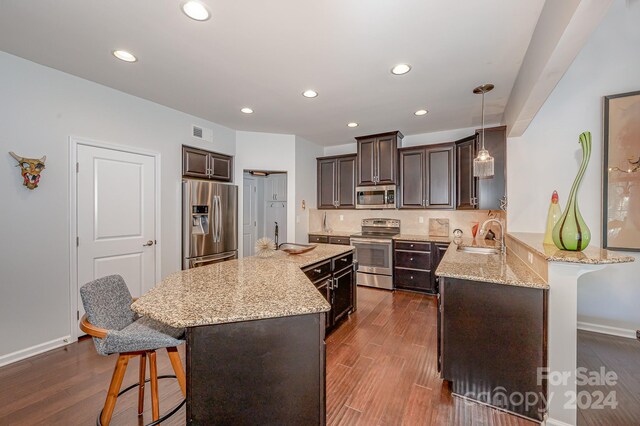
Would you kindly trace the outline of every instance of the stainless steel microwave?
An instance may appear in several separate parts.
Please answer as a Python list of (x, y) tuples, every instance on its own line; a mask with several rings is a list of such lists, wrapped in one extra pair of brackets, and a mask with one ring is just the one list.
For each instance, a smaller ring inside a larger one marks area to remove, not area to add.
[(381, 185), (379, 186), (356, 187), (356, 209), (396, 209), (396, 185)]

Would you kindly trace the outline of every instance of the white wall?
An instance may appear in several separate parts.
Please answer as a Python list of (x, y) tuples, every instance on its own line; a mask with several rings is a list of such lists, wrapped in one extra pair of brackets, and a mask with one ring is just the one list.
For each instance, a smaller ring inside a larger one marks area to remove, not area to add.
[[(2, 248), (0, 258), (0, 364), (13, 359), (10, 354), (49, 342), (39, 349), (45, 349), (62, 343), (62, 339), (70, 334), (69, 278), (69, 135), (153, 150), (161, 153), (162, 217), (160, 244), (162, 248), (161, 269), (163, 277), (180, 268), (180, 208), (181, 144), (190, 144), (229, 154), (235, 153), (235, 131), (67, 74), (0, 52), (0, 143), (2, 147), (0, 166), (0, 243)], [(26, 157), (48, 157), (38, 189), (30, 191), (24, 187), (15, 160), (8, 155), (9, 150)], [(213, 128), (214, 143), (205, 143), (190, 136), (192, 124)]]
[[(295, 135), (238, 131), (236, 135), (235, 180), (242, 181), (243, 170), (262, 170), (287, 172), (287, 236), (290, 240), (295, 238), (296, 159), (295, 152)], [(242, 187), (239, 187), (238, 206), (239, 212), (243, 212), (243, 204)], [(242, 239), (238, 238), (238, 251), (240, 257), (243, 252)], [(242, 224), (239, 222), (239, 235), (242, 235)]]
[[(295, 160), (296, 174), (295, 191), (296, 195), (295, 204), (295, 218), (296, 222), (295, 229), (295, 242), (304, 243), (308, 242), (307, 236), (309, 229), (309, 211), (316, 208), (317, 202), (316, 191), (317, 193), (317, 165), (316, 158), (324, 155), (322, 147), (297, 136), (295, 137)], [(302, 210), (302, 203), (304, 199), (306, 208)]]
[[(593, 141), (592, 157), (579, 193), (579, 207), (592, 233), (592, 245), (599, 245), (601, 240), (601, 201), (603, 96), (640, 90), (640, 3), (616, 0), (606, 16), (523, 135), (508, 141), (508, 227), (514, 231), (544, 232), (546, 214), (552, 191), (558, 189), (561, 206), (565, 206), (570, 187), (576, 175), (581, 154), (578, 136), (582, 131), (591, 130)], [(640, 328), (640, 286), (637, 281), (640, 274), (640, 256), (636, 253), (635, 263), (609, 266), (601, 272), (590, 274), (581, 279), (579, 290), (579, 321), (593, 324), (634, 330)]]

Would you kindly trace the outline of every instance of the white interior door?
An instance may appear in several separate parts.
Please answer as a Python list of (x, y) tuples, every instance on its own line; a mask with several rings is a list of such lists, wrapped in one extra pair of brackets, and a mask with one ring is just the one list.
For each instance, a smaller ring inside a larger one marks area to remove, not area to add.
[(257, 237), (257, 182), (256, 178), (250, 177), (245, 177), (243, 183), (243, 257), (253, 256), (255, 253), (255, 244)]
[[(134, 297), (138, 297), (153, 287), (156, 281), (155, 272), (155, 219), (156, 215), (155, 184), (155, 157), (86, 145), (77, 145), (77, 233), (78, 239), (77, 276), (78, 288), (94, 279), (116, 273), (123, 277)], [(78, 307), (80, 316), (85, 312), (78, 292)]]
[(265, 215), (265, 235), (275, 241), (275, 223), (278, 222), (278, 245), (287, 241), (287, 215), (286, 202), (266, 202)]

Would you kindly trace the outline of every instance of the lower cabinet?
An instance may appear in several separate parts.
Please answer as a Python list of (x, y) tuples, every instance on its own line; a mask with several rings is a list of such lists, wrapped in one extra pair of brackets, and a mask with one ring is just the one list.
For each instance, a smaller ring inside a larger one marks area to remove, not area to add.
[(350, 245), (350, 237), (346, 236), (321, 235), (313, 234), (308, 234), (308, 243), (320, 243), (331, 244), (346, 245)]
[(435, 272), (449, 245), (448, 243), (419, 242), (396, 240), (394, 243), (394, 288), (403, 289), (422, 292), (432, 294), (438, 293), (438, 285)]
[(355, 311), (356, 303), (356, 287), (355, 274), (352, 251), (327, 261), (312, 265), (303, 269), (308, 278), (312, 281), (318, 290), (329, 303), (332, 309), (326, 314), (326, 330), (331, 329), (351, 313)]

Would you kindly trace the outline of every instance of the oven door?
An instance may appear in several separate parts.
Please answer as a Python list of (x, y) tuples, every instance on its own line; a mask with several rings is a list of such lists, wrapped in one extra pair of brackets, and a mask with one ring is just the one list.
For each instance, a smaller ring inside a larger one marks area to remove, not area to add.
[(352, 238), (350, 242), (356, 248), (355, 252), (358, 265), (358, 272), (387, 275), (392, 275), (392, 241), (388, 239), (360, 238)]

